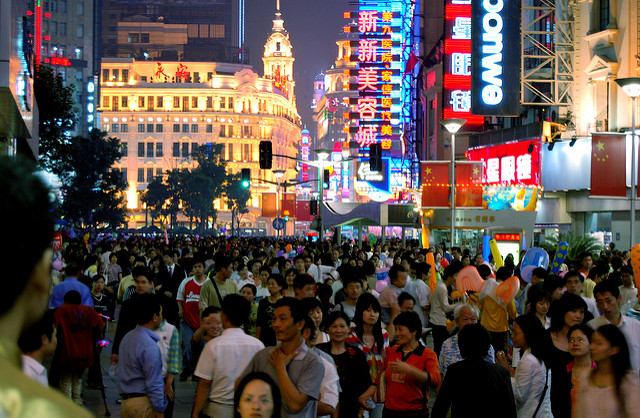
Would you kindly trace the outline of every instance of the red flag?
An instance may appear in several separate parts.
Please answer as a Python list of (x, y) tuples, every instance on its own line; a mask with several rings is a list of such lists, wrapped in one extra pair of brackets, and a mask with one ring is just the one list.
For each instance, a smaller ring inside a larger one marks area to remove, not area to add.
[(312, 221), (312, 217), (310, 214), (310, 203), (309, 199), (304, 201), (296, 201), (296, 215), (297, 221), (308, 222)]
[(268, 193), (262, 192), (262, 217), (269, 218), (273, 218), (277, 217), (277, 200), (276, 193)]
[(626, 138), (624, 135), (599, 133), (592, 135), (591, 176), (591, 196), (611, 196), (626, 197), (626, 160), (625, 156), (626, 146)]
[(281, 217), (288, 216), (292, 218), (296, 216), (296, 193), (285, 193), (282, 195), (280, 211)]
[(483, 191), (482, 184), (482, 171), (483, 165), (482, 161), (474, 161), (472, 162), (456, 162), (456, 207), (475, 207), (482, 208), (482, 195)]
[(419, 62), (419, 60), (412, 50), (408, 59), (406, 63), (405, 68), (404, 74), (410, 73), (414, 69), (415, 65)]
[(449, 198), (449, 162), (422, 162), (421, 168), (422, 202), (422, 207), (437, 208), (445, 208), (450, 207)]

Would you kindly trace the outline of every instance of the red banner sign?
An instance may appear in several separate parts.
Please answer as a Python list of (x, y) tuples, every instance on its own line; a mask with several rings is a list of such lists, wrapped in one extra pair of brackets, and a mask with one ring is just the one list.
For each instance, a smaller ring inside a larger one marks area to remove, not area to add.
[[(534, 186), (538, 187), (541, 185), (540, 148), (539, 139), (538, 142), (525, 141), (492, 146), (469, 149), (466, 154), (468, 160), (473, 161), (481, 161), (483, 164), (483, 177), (482, 184), (487, 185), (518, 186)], [(529, 152), (529, 146), (533, 146), (532, 152)]]

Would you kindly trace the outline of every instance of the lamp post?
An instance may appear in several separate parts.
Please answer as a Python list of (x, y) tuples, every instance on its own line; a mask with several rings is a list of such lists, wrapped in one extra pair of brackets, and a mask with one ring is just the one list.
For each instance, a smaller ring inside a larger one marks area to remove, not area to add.
[(630, 241), (629, 245), (631, 249), (634, 245), (635, 235), (635, 209), (636, 191), (637, 169), (636, 131), (635, 123), (636, 107), (636, 99), (640, 94), (640, 78), (635, 77), (616, 79), (615, 81), (632, 100), (632, 149), (631, 172), (631, 185), (630, 208)]
[[(280, 218), (281, 216), (280, 199), (279, 195), (280, 191), (280, 182), (286, 171), (281, 169), (277, 169), (272, 171), (277, 181), (276, 204), (277, 202), (277, 218)], [(280, 235), (279, 234), (277, 230), (276, 232), (276, 236)], [(286, 225), (285, 223), (285, 227), (286, 229)], [(283, 232), (283, 236), (285, 235)]]
[(447, 130), (451, 135), (451, 168), (450, 172), (451, 196), (451, 200), (450, 204), (451, 208), (451, 243), (450, 247), (453, 247), (455, 242), (455, 202), (456, 198), (455, 157), (455, 135), (466, 122), (466, 120), (453, 118), (454, 119), (446, 119), (439, 121)]
[(318, 158), (320, 164), (318, 166), (318, 190), (319, 198), (318, 215), (319, 237), (319, 242), (323, 242), (322, 241), (324, 237), (323, 224), (323, 197), (324, 199), (323, 177), (324, 169), (332, 164), (327, 162), (327, 160), (332, 151), (325, 149), (316, 149), (315, 152)]

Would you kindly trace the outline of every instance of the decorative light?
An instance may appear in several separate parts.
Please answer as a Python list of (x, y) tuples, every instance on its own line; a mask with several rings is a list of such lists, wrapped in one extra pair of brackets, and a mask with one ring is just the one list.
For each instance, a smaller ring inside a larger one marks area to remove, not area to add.
[(634, 98), (640, 96), (640, 77), (630, 77), (626, 78), (621, 78), (614, 80), (623, 90), (629, 97)]
[(462, 126), (466, 123), (466, 119), (453, 118), (451, 119), (444, 119), (439, 122), (446, 128), (448, 132), (453, 134), (457, 133)]

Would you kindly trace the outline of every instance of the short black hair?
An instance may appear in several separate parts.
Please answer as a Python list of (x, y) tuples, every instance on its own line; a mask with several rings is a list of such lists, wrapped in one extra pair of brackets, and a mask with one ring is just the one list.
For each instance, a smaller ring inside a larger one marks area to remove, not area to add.
[(508, 267), (504, 266), (497, 269), (496, 274), (496, 280), (499, 280), (504, 281), (508, 279), (512, 276), (513, 276), (513, 270)]
[(132, 277), (135, 279), (140, 276), (144, 276), (148, 278), (148, 271), (146, 267), (139, 266), (132, 268)]
[(222, 268), (227, 268), (233, 264), (233, 260), (229, 257), (225, 256), (220, 256), (215, 258), (215, 271), (217, 272), (221, 271)]
[(416, 339), (420, 338), (422, 330), (422, 324), (420, 318), (417, 313), (413, 311), (407, 312), (402, 312), (397, 315), (393, 322), (394, 325), (399, 325), (407, 327), (411, 333), (416, 332)]
[(593, 328), (592, 328), (583, 322), (582, 324), (578, 324), (573, 326), (568, 330), (567, 335), (567, 339), (570, 339), (573, 332), (577, 330), (581, 330), (590, 341), (591, 337), (594, 331)]
[(257, 294), (257, 289), (255, 285), (251, 283), (246, 283), (248, 284), (243, 285), (241, 289), (240, 290), (241, 292), (244, 288), (248, 288), (251, 291), (254, 296), (254, 298)]
[(323, 309), (321, 303), (317, 298), (313, 297), (306, 297), (301, 300), (302, 305), (305, 312), (306, 313), (308, 314), (308, 312), (317, 308)]
[(284, 278), (281, 274), (273, 273), (271, 273), (267, 281), (267, 282), (272, 279), (276, 281), (277, 285), (284, 289), (287, 287), (287, 284)]
[(413, 301), (414, 305), (416, 304), (416, 300), (415, 299), (412, 295), (408, 293), (403, 291), (398, 297), (398, 305), (400, 305), (400, 306), (407, 300)]
[(304, 324), (301, 332), (303, 335), (306, 329), (310, 330), (310, 333), (309, 338), (312, 342), (315, 338), (316, 336), (316, 328), (315, 323), (312, 318), (308, 315), (305, 315), (303, 319), (304, 320)]
[(18, 346), (23, 353), (28, 353), (36, 351), (42, 347), (42, 337), (45, 336), (51, 341), (55, 327), (54, 324), (54, 310), (50, 310), (45, 312), (42, 318), (26, 329), (20, 336), (18, 342)]
[(629, 274), (632, 276), (634, 276), (633, 268), (631, 266), (627, 265), (628, 266), (622, 266), (620, 270), (620, 273), (623, 274)]
[(63, 298), (63, 302), (76, 305), (80, 305), (82, 302), (82, 298), (80, 294), (77, 290), (70, 290), (65, 293), (65, 294)]
[(566, 282), (564, 278), (560, 276), (554, 274), (550, 274), (544, 281), (543, 287), (545, 291), (551, 295), (559, 288), (561, 289), (564, 288)]
[(619, 288), (615, 282), (611, 280), (604, 280), (594, 286), (593, 294), (596, 299), (598, 294), (604, 295), (605, 292), (610, 292), (613, 297), (617, 299), (620, 295), (620, 291)]
[(159, 315), (161, 311), (161, 306), (159, 298), (153, 294), (148, 293), (139, 295), (136, 299), (136, 323), (139, 325), (147, 324), (152, 320), (154, 315)]
[(101, 279), (106, 282), (106, 280), (102, 274), (96, 274), (91, 278), (91, 282), (94, 283)]
[(239, 327), (243, 325), (248, 319), (251, 312), (251, 303), (239, 294), (229, 294), (222, 300), (221, 307), (223, 313), (231, 323), (233, 326)]
[(305, 316), (308, 316), (308, 311), (305, 313), (304, 308), (300, 300), (292, 297), (283, 297), (276, 302), (274, 309), (282, 307), (289, 307), (292, 316), (295, 323), (299, 322), (303, 320)]
[(533, 275), (543, 280), (544, 280), (547, 278), (548, 274), (547, 270), (541, 267), (535, 267), (537, 268), (533, 269), (532, 274)]
[(269, 272), (267, 273), (271, 274), (272, 270), (269, 266), (263, 265), (259, 270), (260, 273), (264, 271)]
[(400, 272), (405, 272), (406, 274), (406, 269), (400, 264), (394, 264), (390, 269), (388, 273), (389, 277), (390, 280), (393, 281), (397, 279)]
[(459, 271), (458, 267), (452, 263), (451, 263), (444, 269), (444, 273), (443, 274), (444, 280), (446, 280), (450, 277), (452, 277), (456, 275)]
[(577, 270), (570, 270), (564, 274), (563, 278), (564, 276), (565, 284), (569, 277), (579, 277), (580, 281), (583, 282), (584, 282), (585, 279), (583, 275)]
[(347, 285), (351, 283), (357, 283), (361, 285), (362, 287), (363, 283), (363, 280), (359, 277), (355, 275), (349, 275), (347, 276), (342, 278), (343, 287), (346, 289)]
[(481, 359), (487, 355), (491, 344), (491, 336), (484, 326), (479, 323), (465, 325), (459, 333), (458, 340), (459, 348), (461, 356), (466, 359), (470, 358)]
[(311, 284), (315, 285), (315, 281), (313, 277), (311, 275), (307, 274), (298, 274), (294, 279), (293, 284), (293, 288), (296, 289), (302, 289), (307, 285)]
[(492, 272), (491, 268), (487, 265), (485, 264), (481, 264), (477, 266), (476, 267), (476, 268), (481, 278), (485, 280), (491, 276)]
[(212, 314), (220, 314), (222, 310), (219, 307), (215, 306), (208, 306), (208, 307), (204, 309), (201, 315), (201, 318), (205, 318)]

